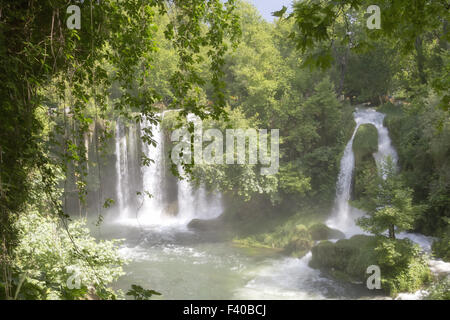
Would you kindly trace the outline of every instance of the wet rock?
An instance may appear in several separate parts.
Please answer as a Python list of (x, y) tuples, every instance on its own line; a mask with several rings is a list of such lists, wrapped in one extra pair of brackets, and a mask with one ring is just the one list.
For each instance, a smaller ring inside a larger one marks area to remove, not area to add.
[(344, 239), (346, 235), (342, 232), (336, 229), (331, 228), (322, 223), (317, 223), (309, 227), (309, 231), (311, 235), (312, 240), (319, 240), (338, 239)]
[(201, 219), (193, 219), (187, 225), (189, 229), (200, 231), (208, 231), (221, 228), (222, 222), (222, 221), (218, 219), (205, 220)]

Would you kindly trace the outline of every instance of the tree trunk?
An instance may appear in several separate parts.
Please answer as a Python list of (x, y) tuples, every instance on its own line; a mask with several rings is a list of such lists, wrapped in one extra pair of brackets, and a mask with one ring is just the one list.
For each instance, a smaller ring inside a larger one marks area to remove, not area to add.
[(394, 225), (390, 225), (389, 228), (389, 238), (394, 240), (396, 239), (395, 235), (395, 231), (394, 227), (395, 229)]
[(416, 55), (416, 59), (419, 76), (420, 80), (422, 84), (426, 84), (428, 82), (427, 81), (424, 69), (425, 60), (425, 56), (424, 56), (422, 39), (421, 37), (417, 37), (415, 43)]

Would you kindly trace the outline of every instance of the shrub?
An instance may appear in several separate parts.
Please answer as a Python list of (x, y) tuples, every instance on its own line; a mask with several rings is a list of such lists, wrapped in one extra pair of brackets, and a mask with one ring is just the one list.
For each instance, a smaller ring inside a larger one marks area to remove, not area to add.
[(300, 257), (306, 254), (312, 247), (314, 243), (308, 230), (304, 225), (297, 225), (295, 228), (294, 234), (292, 235), (285, 246), (285, 251), (289, 254), (296, 257)]
[(66, 230), (58, 222), (57, 218), (45, 216), (35, 212), (21, 215), (17, 222), (20, 240), (13, 254), (13, 264), (15, 277), (13, 290), (18, 293), (16, 298), (23, 299), (84, 299), (89, 295), (104, 299), (116, 299), (116, 293), (106, 286), (124, 274), (122, 267), (126, 261), (119, 256), (118, 247), (119, 240), (103, 241), (97, 241), (91, 236), (85, 220), (79, 220), (69, 223)]
[(424, 298), (427, 300), (450, 300), (450, 278), (448, 275), (447, 277), (440, 280), (436, 282), (430, 287), (428, 296)]
[(446, 234), (440, 239), (433, 242), (432, 247), (432, 251), (435, 256), (444, 260), (445, 261), (450, 262), (450, 235)]
[(418, 290), (431, 280), (431, 274), (425, 259), (421, 254), (419, 247), (407, 239), (401, 240), (393, 240), (382, 237), (378, 237), (357, 235), (349, 239), (340, 240), (335, 243), (328, 241), (324, 241), (320, 243), (312, 249), (312, 258), (310, 262), (310, 267), (321, 269), (329, 272), (334, 276), (351, 281), (364, 283), (367, 277), (366, 270), (371, 265), (379, 265), (381, 272), (381, 277), (382, 289), (393, 297), (400, 292), (413, 292)]

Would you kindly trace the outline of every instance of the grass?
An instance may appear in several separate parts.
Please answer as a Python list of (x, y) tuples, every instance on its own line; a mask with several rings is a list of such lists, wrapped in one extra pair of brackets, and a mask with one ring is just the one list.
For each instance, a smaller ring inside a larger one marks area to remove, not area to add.
[[(327, 207), (313, 206), (304, 208), (283, 221), (279, 221), (277, 226), (272, 228), (270, 231), (257, 233), (246, 237), (241, 238), (237, 237), (233, 239), (233, 244), (238, 247), (257, 248), (274, 249), (278, 251), (293, 247), (297, 253), (305, 251), (313, 243), (307, 228), (317, 223), (322, 223), (328, 216), (330, 209)], [(304, 250), (301, 250), (302, 245)]]

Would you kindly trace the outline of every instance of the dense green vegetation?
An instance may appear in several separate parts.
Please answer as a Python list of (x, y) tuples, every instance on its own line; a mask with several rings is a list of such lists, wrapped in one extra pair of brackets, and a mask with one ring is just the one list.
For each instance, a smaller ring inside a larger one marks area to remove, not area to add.
[[(67, 225), (67, 233), (56, 217), (45, 216), (38, 212), (32, 211), (20, 216), (16, 226), (19, 231), (19, 243), (14, 249), (12, 271), (13, 277), (10, 292), (15, 299), (83, 299), (87, 297), (93, 299), (115, 299), (122, 293), (112, 291), (108, 286), (119, 278), (123, 273), (122, 267), (126, 262), (118, 253), (119, 240), (107, 241), (98, 241), (90, 235), (90, 232), (86, 225), (86, 221), (78, 220)], [(1, 291), (3, 299), (5, 290)]]
[(366, 271), (368, 266), (375, 265), (380, 266), (381, 274), (381, 288), (391, 295), (395, 295), (400, 292), (413, 292), (418, 290), (431, 280), (430, 272), (426, 264), (426, 260), (421, 255), (420, 250), (417, 245), (413, 245), (408, 239), (394, 241), (380, 237), (373, 237), (361, 235), (356, 235), (349, 239), (340, 240), (335, 243), (327, 241), (321, 242), (312, 249), (312, 259), (310, 263), (311, 266), (322, 269), (341, 279), (348, 281), (365, 283), (367, 276)]
[[(170, 103), (186, 113), (193, 112), (205, 118), (205, 111), (212, 117), (223, 115), (225, 102), (223, 75), (224, 54), (239, 34), (237, 16), (233, 14), (234, 2), (208, 1), (124, 1), (120, 0), (102, 1), (101, 6), (92, 0), (80, 5), (80, 29), (67, 28), (67, 1), (24, 1), (0, 2), (1, 103), (0, 108), (0, 202), (1, 280), (6, 298), (14, 298), (13, 292), (17, 285), (13, 279), (22, 278), (24, 288), (38, 275), (14, 268), (15, 249), (20, 243), (20, 231), (16, 222), (37, 204), (39, 214), (60, 217), (64, 227), (60, 232), (70, 234), (68, 227), (68, 195), (77, 194), (79, 216), (87, 215), (88, 189), (93, 187), (88, 178), (97, 177), (97, 185), (109, 182), (102, 175), (102, 152), (111, 134), (110, 121), (120, 116), (136, 122), (145, 117), (155, 123), (158, 109), (156, 103), (161, 101), (165, 92), (158, 92), (158, 87), (153, 87), (149, 76), (153, 64), (158, 62), (158, 42), (162, 33), (166, 42), (176, 57), (175, 68), (167, 71), (168, 78), (164, 79), (169, 84), (172, 97)], [(97, 188), (97, 212), (100, 216), (103, 205), (107, 207), (114, 200), (102, 193), (101, 185)], [(210, 102), (207, 106), (199, 102), (195, 94), (207, 81), (210, 92)], [(88, 154), (85, 141), (92, 134), (95, 147), (94, 156)], [(197, 67), (202, 61), (208, 73), (206, 78), (201, 76)], [(146, 143), (155, 143), (149, 131), (143, 138)], [(89, 265), (94, 271), (101, 266), (101, 260)], [(165, 15), (171, 18), (160, 21), (157, 17)], [(34, 298), (46, 297), (36, 294)]]
[[(260, 165), (187, 165), (184, 169), (192, 183), (223, 194), (226, 209), (222, 217), (208, 224), (218, 229), (227, 227), (226, 238), (241, 246), (275, 249), (299, 258), (312, 249), (312, 265), (344, 280), (364, 282), (368, 264), (381, 266), (383, 288), (390, 294), (419, 290), (432, 279), (424, 256), (410, 241), (395, 239), (399, 231), (414, 231), (436, 237), (432, 254), (450, 260), (450, 125), (449, 108), (450, 56), (448, 48), (449, 5), (444, 1), (379, 0), (382, 16), (382, 29), (367, 29), (365, 10), (372, 2), (363, 0), (317, 0), (295, 1), (291, 15), (280, 10), (273, 24), (262, 19), (256, 8), (244, 1), (199, 0), (183, 1), (108, 0), (99, 5), (87, 0), (81, 7), (81, 29), (66, 29), (66, 1), (19, 1), (0, 2), (0, 295), (3, 299), (123, 299), (123, 292), (114, 292), (109, 286), (122, 275), (125, 262), (118, 253), (119, 241), (96, 241), (90, 234), (84, 220), (71, 221), (76, 217), (91, 218), (101, 225), (105, 211), (116, 201), (109, 187), (115, 184), (114, 178), (104, 174), (114, 157), (111, 145), (117, 119), (132, 127), (147, 118), (153, 125), (161, 120), (166, 133), (180, 126), (190, 112), (203, 119), (203, 128), (280, 129), (280, 166), (277, 175), (260, 175)], [(355, 127), (352, 114), (355, 104), (366, 103), (386, 114), (385, 122), (399, 156), (399, 167), (377, 168), (372, 154), (377, 151), (377, 130), (371, 125), (361, 125), (354, 139), (355, 170), (352, 203), (368, 212), (358, 225), (375, 236), (357, 236), (334, 243), (323, 240), (344, 238), (341, 232), (323, 225), (333, 206), (340, 158)], [(145, 300), (159, 292), (135, 284), (127, 294)], [(430, 297), (448, 299), (448, 282), (434, 283)], [(67, 289), (68, 278), (76, 271), (84, 285), (75, 289)], [(141, 141), (154, 146), (154, 133), (147, 127)], [(160, 119), (160, 111), (178, 109)], [(143, 165), (152, 165), (154, 159), (142, 158)], [(198, 220), (194, 222), (202, 228), (210, 228)], [(137, 190), (143, 195), (149, 190)]]
[(373, 154), (378, 151), (378, 134), (376, 128), (370, 124), (365, 124), (360, 126), (355, 136), (353, 144), (353, 149), (355, 156), (355, 168), (352, 194), (354, 199), (359, 200), (364, 196), (364, 191), (366, 188), (366, 182), (365, 176), (370, 172), (372, 177), (378, 174), (375, 160)]
[(436, 108), (437, 101), (435, 97), (426, 98), (418, 97), (408, 105), (396, 106), (389, 104), (381, 106), (382, 111), (387, 113), (386, 124), (390, 131), (391, 136), (397, 148), (403, 176), (407, 185), (414, 190), (414, 198), (415, 202), (426, 206), (424, 214), (416, 223), (416, 229), (426, 234), (439, 235), (449, 235), (449, 196), (450, 190), (449, 177), (450, 171), (448, 157), (450, 151), (449, 138), (450, 131), (448, 113)]

